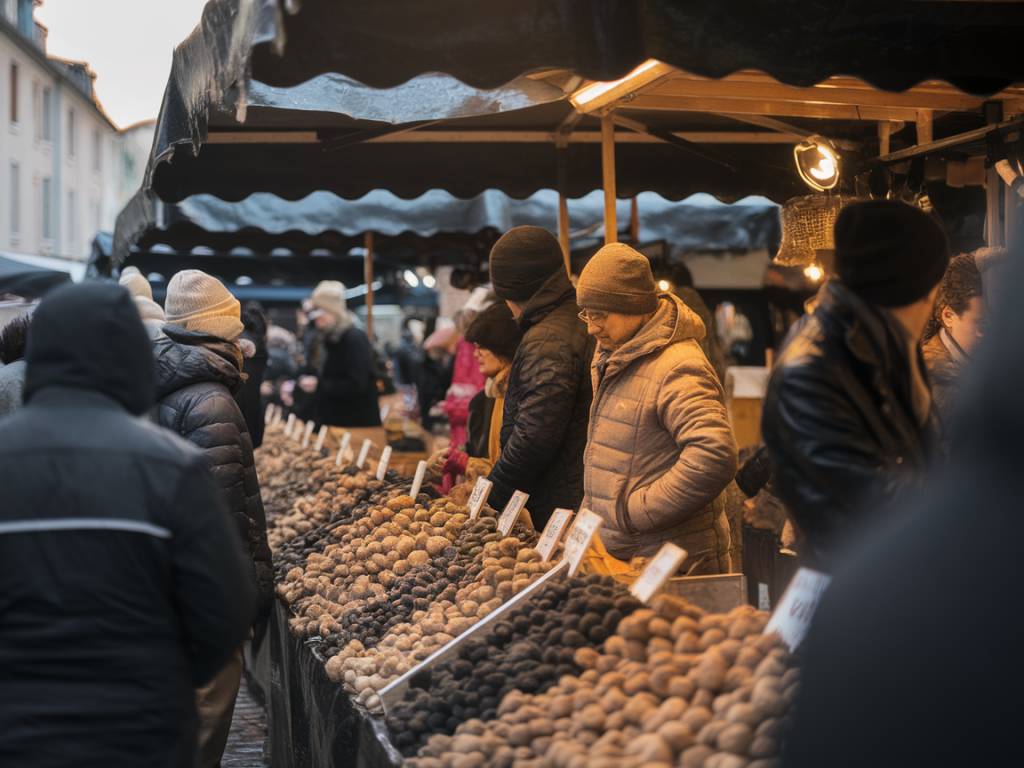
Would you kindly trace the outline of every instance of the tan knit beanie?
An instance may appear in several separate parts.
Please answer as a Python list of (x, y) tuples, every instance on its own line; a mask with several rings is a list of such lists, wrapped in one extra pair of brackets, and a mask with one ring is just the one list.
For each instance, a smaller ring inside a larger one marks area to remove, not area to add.
[(648, 258), (625, 244), (613, 243), (604, 246), (594, 255), (584, 268), (577, 283), (577, 304), (584, 309), (631, 315), (642, 315), (655, 312), (658, 306), (658, 294)]
[(219, 280), (199, 270), (183, 270), (173, 276), (168, 284), (165, 306), (166, 322), (196, 332), (203, 333), (229, 341), (235, 341), (245, 329), (240, 319), (240, 303)]
[(128, 290), (133, 297), (141, 297), (152, 300), (152, 290), (149, 282), (136, 267), (127, 267), (121, 273), (119, 280), (119, 284)]
[(324, 280), (319, 283), (314, 290), (311, 297), (311, 302), (314, 308), (328, 311), (340, 320), (344, 320), (348, 314), (345, 295), (346, 289), (342, 282), (330, 280)]

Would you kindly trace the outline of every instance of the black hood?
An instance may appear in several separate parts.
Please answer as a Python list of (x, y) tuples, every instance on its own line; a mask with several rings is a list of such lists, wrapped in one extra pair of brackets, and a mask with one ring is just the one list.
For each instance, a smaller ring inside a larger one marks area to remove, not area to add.
[(151, 343), (132, 298), (124, 288), (112, 283), (96, 282), (60, 287), (47, 295), (34, 313), (26, 353), (25, 402), (45, 387), (57, 386), (97, 391), (118, 401), (129, 411), (138, 415), (145, 413), (154, 403), (154, 369)]
[(570, 300), (575, 304), (576, 300), (576, 291), (564, 269), (559, 269), (546, 280), (537, 291), (522, 307), (522, 314), (519, 320), (519, 324), (524, 330), (537, 323), (555, 308)]
[(164, 325), (163, 334), (155, 343), (157, 399), (161, 399), (174, 392), (187, 386), (202, 383), (221, 383), (233, 394), (242, 383), (240, 352), (237, 345), (214, 336), (186, 330), (175, 325)]

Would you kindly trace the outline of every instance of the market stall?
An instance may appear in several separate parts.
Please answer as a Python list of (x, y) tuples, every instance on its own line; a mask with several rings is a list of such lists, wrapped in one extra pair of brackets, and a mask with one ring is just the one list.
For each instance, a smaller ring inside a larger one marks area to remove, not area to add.
[[(989, 244), (1003, 240), (1004, 207), (1015, 203), (986, 161), (1011, 161), (1020, 139), (1024, 71), (1015, 49), (1023, 21), (1002, 3), (915, 3), (913, 9), (885, 4), (783, 3), (747, 14), (661, 2), (602, 6), (583, 1), (492, 6), (403, 4), (403, 14), (379, 4), (213, 0), (196, 32), (178, 50), (143, 188), (120, 217), (114, 259), (124, 260), (138, 237), (160, 226), (160, 204), (203, 193), (234, 202), (263, 191), (293, 201), (324, 190), (351, 201), (379, 189), (410, 198), (438, 189), (466, 199), (493, 188), (517, 198), (557, 190), (557, 225), (567, 259), (573, 222), (570, 200), (601, 189), (604, 240), (615, 241), (624, 229), (618, 200), (654, 190), (671, 200), (704, 191), (726, 201), (757, 193), (788, 205), (834, 215), (846, 198), (892, 195), (948, 216), (980, 211)], [(687, 553), (663, 549), (633, 587), (576, 571), (596, 526), (586, 510), (568, 512), (572, 527), (536, 532), (519, 520), (520, 507), (487, 508), (485, 488), (458, 487), (447, 497), (388, 469), (386, 453), (333, 432), (312, 441), (312, 429), (273, 418), (258, 457), (277, 575), (278, 606), (265, 633), (253, 646), (252, 669), (269, 705), (274, 765), (406, 764), (432, 768), (468, 765), (666, 765), (765, 768), (775, 764), (799, 677), (791, 652), (800, 632), (779, 617), (809, 614), (824, 584), (812, 577), (796, 579), (806, 610), (777, 609), (775, 618), (742, 603), (743, 579), (727, 612), (694, 597), (714, 589), (706, 583), (680, 600), (670, 580), (686, 563)], [(803, 238), (792, 265), (825, 270), (828, 245)], [(989, 39), (993, 55), (983, 66), (956, 44), (967, 35)], [(782, 12), (794, 17), (793, 25), (768, 24)], [(963, 197), (943, 197), (957, 183), (969, 189)], [(365, 274), (375, 268), (371, 235)], [(800, 238), (783, 228), (784, 246)]]
[[(556, 739), (568, 755), (593, 748), (612, 761), (690, 754), (692, 761), (718, 753), (770, 759), (778, 749), (778, 729), (797, 680), (780, 639), (763, 633), (769, 615), (741, 605), (737, 594), (728, 613), (717, 613), (663, 592), (686, 592), (697, 601), (708, 599), (707, 584), (669, 583), (682, 560), (673, 552), (631, 589), (608, 578), (574, 573), (588, 538), (596, 529), (582, 512), (573, 525), (538, 533), (519, 521), (519, 509), (494, 510), (467, 489), (448, 498), (383, 469), (365, 451), (321, 450), (307, 442), (304, 426), (272, 417), (259, 456), (280, 600), (264, 633), (253, 643), (249, 661), (255, 685), (269, 707), (272, 765), (453, 765), (468, 752), (480, 752), (478, 764), (505, 764), (510, 758), (535, 759)], [(632, 733), (643, 747), (627, 743)]]

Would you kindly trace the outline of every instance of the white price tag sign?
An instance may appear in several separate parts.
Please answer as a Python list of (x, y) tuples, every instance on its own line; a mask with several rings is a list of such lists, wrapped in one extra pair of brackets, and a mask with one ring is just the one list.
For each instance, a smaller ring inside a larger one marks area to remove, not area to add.
[(475, 485), (468, 504), (469, 512), (469, 519), (473, 520), (478, 517), (493, 487), (493, 483), (485, 478), (480, 476)]
[(800, 568), (797, 572), (780, 600), (776, 609), (766, 627), (765, 634), (776, 632), (793, 652), (804, 638), (810, 625), (811, 620), (823, 594), (831, 581), (831, 576), (806, 568)]
[(293, 428), (292, 433), (292, 438), (297, 442), (301, 442), (305, 427), (305, 421), (297, 420)]
[(273, 421), (273, 424), (278, 425), (282, 420), (283, 409), (279, 406), (275, 406)]
[(516, 490), (505, 507), (499, 519), (498, 530), (503, 536), (507, 536), (511, 531), (520, 514), (527, 502), (529, 495), (521, 491)]
[(346, 431), (343, 434), (340, 441), (339, 448), (336, 458), (335, 465), (340, 467), (342, 464), (343, 458), (349, 447), (351, 440), (351, 433)]
[(294, 413), (290, 413), (287, 420), (285, 430), (285, 436), (289, 437), (291, 436), (297, 420)]
[(367, 459), (372, 442), (370, 439), (365, 439), (362, 445), (355, 464), (358, 469), (362, 469)]
[(541, 556), (542, 562), (548, 562), (556, 547), (566, 526), (572, 517), (572, 510), (561, 508), (555, 510), (544, 529), (537, 545), (536, 549)]
[(387, 471), (392, 452), (392, 446), (386, 446), (382, 451), (381, 456), (376, 469), (376, 479), (380, 481), (384, 480), (385, 475)]
[(600, 516), (588, 509), (581, 509), (567, 537), (565, 548), (565, 558), (569, 563), (569, 576), (575, 575), (582, 561), (584, 555), (603, 522)]
[(417, 466), (410, 492), (411, 498), (416, 499), (420, 491), (428, 466), (427, 461), (420, 461)]
[(321, 452), (329, 429), (327, 425), (322, 425), (319, 431), (317, 439), (315, 445), (315, 449), (317, 453)]
[(382, 423), (386, 422), (391, 410), (391, 404), (385, 404), (380, 410), (380, 419)]
[(315, 428), (315, 423), (311, 420), (306, 423), (303, 435), (302, 444), (302, 448), (308, 447), (311, 436)]
[(670, 542), (666, 542), (648, 562), (642, 573), (629, 590), (637, 599), (646, 604), (678, 570), (687, 556), (687, 551)]
[(274, 415), (274, 408), (275, 408), (273, 404), (269, 404), (266, 408), (264, 412), (264, 424), (268, 425), (272, 423)]

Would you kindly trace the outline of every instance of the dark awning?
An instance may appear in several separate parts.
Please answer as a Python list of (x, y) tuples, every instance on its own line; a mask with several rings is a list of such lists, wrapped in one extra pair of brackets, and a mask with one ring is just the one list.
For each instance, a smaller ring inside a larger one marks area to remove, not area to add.
[(832, 75), (856, 76), (882, 89), (900, 91), (928, 79), (944, 80), (971, 94), (988, 95), (1024, 78), (1024, 59), (1020, 55), (1020, 42), (1024, 37), (1024, 17), (1018, 3), (929, 0), (765, 0), (741, 4), (700, 0), (459, 0), (302, 0), (215, 0), (207, 5), (202, 30), (206, 47), (215, 47), (237, 80), (248, 64), (254, 79), (279, 86), (293, 86), (330, 71), (376, 87), (391, 87), (426, 72), (444, 72), (478, 88), (493, 88), (528, 72), (552, 68), (568, 69), (594, 80), (616, 80), (650, 57), (696, 74), (718, 78), (745, 68), (759, 69), (791, 85), (812, 85)]
[[(520, 201), (492, 189), (465, 201), (437, 189), (413, 200), (404, 200), (385, 190), (377, 190), (351, 202), (327, 192), (317, 192), (295, 202), (258, 192), (239, 202), (227, 202), (210, 195), (196, 195), (176, 204), (155, 203), (159, 212), (145, 220), (143, 229), (126, 237), (133, 254), (163, 248), (186, 254), (198, 248), (224, 255), (244, 249), (263, 255), (302, 256), (318, 250), (341, 254), (361, 245), (363, 232), (375, 232), (378, 257), (386, 263), (402, 258), (408, 263), (442, 263), (452, 256), (458, 264), (482, 260), (496, 237), (513, 226), (527, 224), (556, 229), (558, 194), (546, 189)], [(723, 205), (704, 194), (678, 204), (653, 193), (643, 193), (636, 199), (642, 240), (663, 240), (684, 251), (732, 251), (774, 247), (779, 235), (778, 207), (768, 201), (752, 199), (737, 205)], [(603, 232), (603, 197), (599, 192), (568, 201), (571, 231), (592, 235)], [(619, 221), (628, 229), (630, 201), (619, 201)]]
[(19, 261), (0, 256), (0, 294), (10, 294), (26, 298), (38, 298), (53, 288), (71, 280), (70, 275), (66, 272), (57, 271), (23, 263)]

